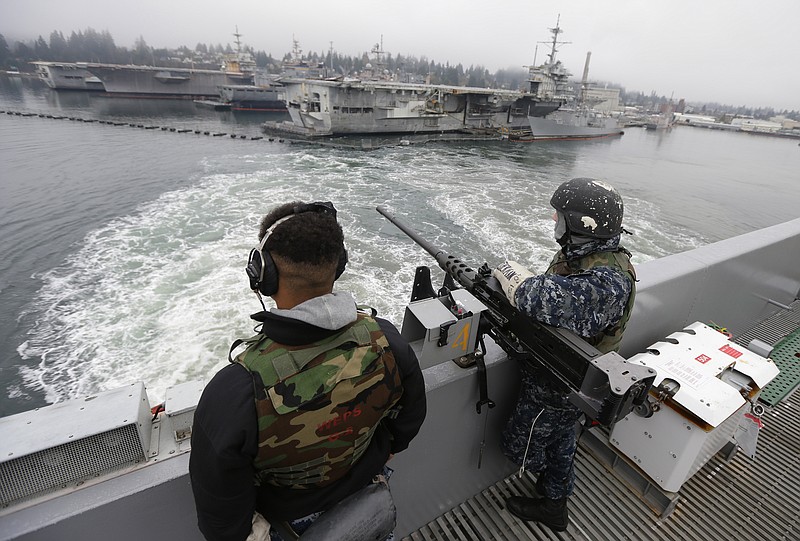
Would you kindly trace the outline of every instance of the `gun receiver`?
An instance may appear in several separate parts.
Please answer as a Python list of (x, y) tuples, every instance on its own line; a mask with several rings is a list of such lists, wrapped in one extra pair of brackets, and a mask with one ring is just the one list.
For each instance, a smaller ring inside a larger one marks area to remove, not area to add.
[(610, 426), (627, 415), (632, 408), (645, 400), (656, 376), (655, 370), (629, 362), (615, 352), (604, 354), (570, 331), (545, 325), (520, 312), (508, 301), (499, 283), (492, 275), (489, 266), (485, 263), (477, 271), (461, 260), (436, 247), (421, 237), (408, 225), (382, 206), (375, 209), (390, 221), (433, 257), (441, 268), (460, 285), (487, 307), (481, 314), (481, 327), (511, 358), (528, 361), (550, 372), (568, 394), (571, 402), (594, 420), (605, 426)]

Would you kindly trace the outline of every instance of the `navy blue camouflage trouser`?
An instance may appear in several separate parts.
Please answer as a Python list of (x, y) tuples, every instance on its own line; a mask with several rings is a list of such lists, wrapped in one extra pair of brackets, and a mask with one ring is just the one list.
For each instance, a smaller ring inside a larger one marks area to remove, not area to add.
[[(576, 436), (575, 425), (582, 412), (567, 400), (566, 395), (555, 389), (544, 380), (537, 379), (533, 372), (525, 368), (523, 363), (520, 370), (522, 378), (519, 399), (503, 433), (501, 443), (504, 454), (512, 461), (521, 466), (524, 458), (526, 469), (544, 475), (544, 490), (547, 497), (553, 499), (568, 497), (572, 493), (574, 486), (574, 472), (573, 463), (576, 450)], [(535, 421), (535, 426), (531, 437), (531, 424)]]

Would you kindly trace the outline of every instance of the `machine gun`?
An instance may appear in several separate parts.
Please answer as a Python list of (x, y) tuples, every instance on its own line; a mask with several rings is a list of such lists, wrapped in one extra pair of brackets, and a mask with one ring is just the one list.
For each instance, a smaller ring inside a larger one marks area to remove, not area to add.
[[(446, 285), (455, 285), (454, 280), (486, 309), (480, 311), (480, 321), (475, 339), (471, 344), (471, 352), (476, 349), (484, 334), (488, 335), (512, 358), (529, 361), (549, 372), (568, 394), (570, 401), (592, 419), (605, 426), (610, 426), (627, 415), (633, 407), (641, 404), (647, 397), (656, 375), (654, 370), (641, 365), (629, 363), (615, 351), (604, 354), (570, 331), (545, 325), (520, 312), (509, 302), (497, 280), (493, 276), (486, 262), (476, 271), (461, 260), (436, 247), (418, 235), (412, 228), (380, 205), (376, 210), (395, 225), (432, 256), (452, 280), (445, 280)], [(412, 295), (412, 300), (419, 295)]]

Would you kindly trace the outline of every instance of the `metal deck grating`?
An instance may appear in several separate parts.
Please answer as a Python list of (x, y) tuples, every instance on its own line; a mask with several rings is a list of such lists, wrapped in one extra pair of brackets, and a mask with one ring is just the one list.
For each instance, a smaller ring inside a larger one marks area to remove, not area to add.
[(797, 330), (776, 344), (770, 356), (780, 370), (780, 374), (761, 391), (760, 400), (772, 406), (778, 403), (800, 383), (800, 330)]
[(535, 477), (527, 473), (520, 479), (516, 474), (496, 484), (404, 538), (415, 541), (478, 541), (555, 540), (605, 541), (628, 540), (668, 541), (681, 540), (800, 540), (800, 436), (796, 423), (800, 415), (800, 397), (797, 393), (763, 416), (765, 425), (759, 436), (759, 448), (754, 461), (739, 452), (727, 464), (721, 456), (714, 457), (682, 487), (676, 509), (667, 518), (660, 518), (643, 502), (588, 452), (582, 443), (576, 458), (576, 489), (569, 502), (570, 524), (566, 532), (557, 534), (537, 524), (520, 521), (504, 510), (503, 500), (510, 495), (532, 495)]
[[(751, 540), (800, 540), (800, 420), (800, 393), (790, 393), (783, 401), (768, 409), (763, 418), (764, 426), (759, 435), (758, 452), (753, 460), (739, 452), (727, 460), (718, 454), (682, 486), (674, 512), (661, 519), (621, 481), (590, 453), (584, 442), (580, 443), (576, 461), (576, 488), (569, 502), (570, 522), (567, 532), (555, 533), (537, 524), (520, 521), (504, 509), (503, 500), (509, 495), (532, 495), (535, 477), (527, 473), (521, 478), (516, 475), (504, 479), (404, 538), (415, 541), (508, 541), (527, 540), (630, 541)], [(772, 344), (764, 336), (783, 333), (777, 340), (799, 330), (800, 324), (796, 301), (793, 312), (773, 322), (763, 322), (754, 328), (751, 337), (743, 336), (748, 343), (753, 337)], [(796, 322), (784, 333), (783, 328), (793, 317)]]
[(754, 338), (774, 347), (771, 357), (781, 371), (779, 375), (763, 389), (760, 397), (761, 401), (774, 406), (800, 384), (800, 328), (800, 300), (795, 300), (789, 306), (789, 310), (783, 310), (757, 324), (751, 329), (736, 337), (734, 341), (746, 347)]

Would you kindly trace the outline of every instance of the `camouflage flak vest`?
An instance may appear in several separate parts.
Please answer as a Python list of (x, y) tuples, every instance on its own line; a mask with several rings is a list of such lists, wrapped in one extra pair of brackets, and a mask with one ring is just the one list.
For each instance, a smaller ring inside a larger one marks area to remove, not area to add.
[(358, 319), (334, 336), (303, 346), (290, 346), (279, 344), (263, 335), (248, 340), (249, 347), (234, 360), (250, 372), (253, 379), (259, 431), (258, 453), (254, 461), (257, 482), (292, 488), (308, 488), (325, 486), (341, 478), (366, 450), (379, 423), (386, 416), (390, 416), (403, 391), (399, 371), (385, 335), (373, 318), (359, 313)]
[(616, 325), (595, 336), (585, 339), (602, 353), (618, 350), (626, 326), (631, 314), (635, 298), (635, 288), (636, 276), (634, 268), (630, 262), (631, 253), (620, 246), (617, 251), (593, 253), (576, 260), (567, 261), (562, 251), (558, 252), (551, 262), (546, 274), (556, 274), (564, 276), (580, 273), (595, 267), (611, 267), (626, 275), (631, 283), (631, 293), (620, 320)]

